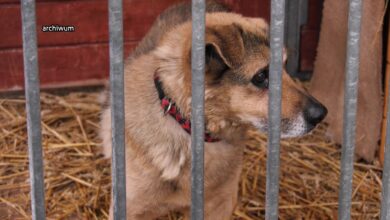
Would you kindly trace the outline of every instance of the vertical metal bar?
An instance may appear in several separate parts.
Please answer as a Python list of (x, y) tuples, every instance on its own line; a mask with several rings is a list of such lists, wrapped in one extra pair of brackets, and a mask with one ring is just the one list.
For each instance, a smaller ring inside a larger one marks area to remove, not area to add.
[(300, 44), (301, 28), (307, 21), (308, 0), (300, 0), (296, 1), (286, 1), (286, 11), (285, 40), (286, 46), (288, 50), (288, 57), (286, 65), (287, 72), (292, 76), (302, 78), (302, 74), (298, 74), (299, 68), (300, 48)]
[(283, 54), (284, 32), (285, 8), (285, 0), (272, 0), (271, 5), (271, 17), (270, 40), (271, 55), (270, 60), (269, 89), (270, 87), (269, 96), (269, 122), (268, 138), (267, 161), (266, 197), (266, 220), (278, 220), (278, 207), (279, 185), (279, 152), (280, 144), (281, 102), (281, 98), (282, 80), (281, 80), (283, 69)]
[(40, 97), (39, 78), (38, 65), (37, 42), (36, 26), (35, 0), (22, 0), (21, 5), (22, 22), (23, 42), (24, 75), (25, 85), (26, 106), (27, 116), (28, 147), (29, 151), (29, 167), (31, 187), (31, 200), (32, 218), (35, 220), (41, 220), (45, 219), (45, 208), (44, 185), (43, 165), (41, 137)]
[(126, 220), (126, 192), (125, 169), (125, 152), (124, 119), (124, 75), (123, 52), (123, 17), (122, 0), (109, 0), (109, 42), (110, 50), (109, 48), (110, 62), (110, 76), (111, 106), (112, 144), (113, 148), (112, 151), (112, 170), (113, 204), (113, 212), (115, 220)]
[(191, 178), (191, 220), (202, 220), (204, 216), (204, 208), (203, 204), (204, 194), (204, 125), (204, 97), (205, 51), (205, 0), (192, 0), (192, 56), (191, 60), (192, 64), (192, 119), (192, 132), (191, 143), (192, 155)]
[[(381, 212), (381, 220), (390, 220), (390, 126), (390, 102), (388, 102), (387, 120), (386, 121), (387, 125), (386, 136), (386, 140), (385, 157), (383, 174), (382, 179), (382, 191)], [(388, 99), (386, 100), (390, 100), (390, 93), (388, 95)]]
[(346, 72), (345, 85), (343, 127), (343, 143), (341, 163), (341, 173), (340, 182), (338, 220), (350, 220), (350, 215), (351, 201), (353, 169), (355, 141), (356, 113), (357, 113), (357, 96), (359, 67), (359, 47), (361, 23), (362, 0), (349, 0), (348, 31), (347, 49)]

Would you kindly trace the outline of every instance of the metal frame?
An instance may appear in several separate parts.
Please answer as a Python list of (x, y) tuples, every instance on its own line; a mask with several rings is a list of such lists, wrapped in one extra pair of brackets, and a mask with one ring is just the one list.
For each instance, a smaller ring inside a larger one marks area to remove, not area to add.
[(302, 74), (299, 74), (299, 72), (300, 44), (301, 26), (307, 23), (308, 4), (308, 0), (298, 0), (296, 1), (287, 1), (286, 3), (285, 36), (285, 45), (287, 49), (288, 53), (287, 52), (288, 57), (286, 65), (286, 69), (289, 74), (294, 77), (302, 78)]
[(279, 156), (280, 142), (281, 107), (282, 78), (283, 66), (283, 55), (284, 33), (285, 9), (285, 0), (271, 0), (271, 16), (270, 39), (271, 56), (270, 57), (269, 86), (269, 101), (268, 114), (269, 120), (267, 160), (266, 197), (266, 220), (278, 220), (278, 208), (279, 186), (279, 174), (280, 160)]
[(24, 72), (27, 119), (28, 144), (29, 154), (29, 166), (31, 189), (31, 200), (32, 220), (38, 220), (45, 219), (45, 208), (44, 185), (42, 150), (41, 138), (40, 95), (39, 81), (38, 62), (37, 45), (35, 0), (23, 0), (21, 3), (22, 25), (23, 45)]
[(358, 85), (359, 63), (359, 49), (362, 6), (362, 0), (350, 0), (349, 3), (348, 31), (347, 48), (346, 73), (344, 101), (343, 132), (343, 142), (341, 164), (341, 171), (340, 182), (338, 220), (349, 220), (350, 218), (351, 199), (352, 191), (353, 163), (355, 143), (356, 114), (357, 112), (357, 93)]
[(204, 99), (205, 93), (204, 89), (205, 71), (205, 12), (206, 8), (205, 4), (205, 0), (192, 0), (192, 48), (191, 53), (192, 77), (192, 101), (191, 105), (192, 109), (191, 118), (192, 123), (191, 134), (191, 149), (192, 153), (191, 170), (191, 200), (192, 204), (191, 209), (191, 219), (203, 219), (204, 213), (204, 208), (203, 204), (204, 198), (204, 132), (205, 128), (204, 119)]
[[(38, 64), (36, 31), (35, 0), (22, 0), (21, 9), (22, 16), (25, 86), (28, 138), (30, 169), (32, 217), (35, 220), (45, 219), (44, 183), (41, 138)], [(111, 97), (112, 115), (112, 139), (113, 145), (112, 172), (114, 219), (126, 219), (126, 202), (124, 116), (124, 94), (123, 33), (123, 27), (122, 0), (109, 0), (110, 66)], [(201, 220), (204, 216), (204, 185), (204, 82), (205, 60), (205, 0), (192, 0), (192, 6), (193, 17), (192, 22), (192, 123), (192, 165), (191, 169), (192, 197), (191, 217), (195, 220)], [(285, 7), (285, 0), (271, 0), (271, 13), (270, 44), (271, 49), (270, 76), (269, 127), (266, 191), (266, 220), (278, 219), (279, 173), (279, 161), (281, 108), (281, 79), (283, 68), (283, 50)], [(357, 92), (359, 65), (359, 44), (361, 20), (362, 0), (350, 0), (348, 26), (348, 43), (346, 71), (344, 121), (344, 135), (341, 168), (339, 200), (339, 220), (349, 220), (350, 216), (353, 164), (357, 99)], [(390, 130), (388, 128), (386, 138), (385, 166), (383, 176), (382, 209), (381, 220), (390, 220)], [(296, 8), (291, 2), (287, 5), (291, 10)], [(390, 124), (390, 110), (386, 122)], [(293, 63), (290, 68), (295, 70), (297, 66)], [(303, 5), (307, 0), (300, 0)], [(293, 28), (299, 27), (300, 21)], [(292, 43), (296, 44), (296, 38)]]
[(112, 179), (113, 211), (114, 219), (119, 220), (126, 219), (126, 186), (125, 163), (125, 136), (124, 97), (124, 75), (123, 52), (123, 13), (122, 0), (109, 0), (109, 44), (110, 66), (110, 89), (111, 115), (112, 137)]

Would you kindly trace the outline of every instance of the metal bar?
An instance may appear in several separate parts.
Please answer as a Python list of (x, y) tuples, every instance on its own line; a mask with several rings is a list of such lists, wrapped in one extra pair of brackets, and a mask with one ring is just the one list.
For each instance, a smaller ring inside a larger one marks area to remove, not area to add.
[(357, 112), (357, 93), (358, 85), (359, 63), (359, 47), (361, 23), (362, 0), (349, 0), (348, 31), (347, 49), (346, 72), (344, 102), (343, 131), (343, 143), (341, 163), (340, 192), (339, 190), (339, 201), (338, 220), (349, 220), (350, 218), (351, 199), (352, 189), (353, 169), (355, 141), (356, 114)]
[(37, 47), (36, 21), (35, 8), (35, 0), (22, 0), (21, 5), (23, 41), (24, 76), (27, 118), (28, 145), (29, 155), (29, 167), (31, 187), (31, 199), (32, 219), (37, 220), (41, 220), (45, 219), (45, 208), (44, 185), (43, 162), (42, 154), (41, 135), (40, 96)]
[(113, 197), (113, 215), (115, 220), (126, 220), (126, 191), (125, 168), (125, 151), (124, 120), (125, 122), (124, 113), (124, 75), (123, 52), (123, 17), (122, 0), (109, 0), (109, 37), (110, 73), (111, 109), (112, 142), (112, 175)]
[(296, 1), (286, 1), (286, 10), (285, 41), (288, 52), (288, 57), (286, 65), (287, 72), (294, 77), (303, 77), (297, 72), (299, 71), (300, 45), (301, 28), (307, 21), (308, 0), (300, 0)]
[[(389, 128), (390, 122), (390, 101), (388, 101), (388, 107), (386, 123), (387, 124), (386, 135), (386, 140), (385, 157), (383, 174), (382, 179), (382, 192), (381, 213), (381, 220), (390, 220), (390, 126)], [(390, 100), (390, 93), (388, 95), (388, 99), (386, 100)]]
[(192, 56), (191, 60), (192, 64), (192, 101), (191, 105), (192, 111), (191, 115), (192, 125), (191, 147), (192, 151), (191, 182), (191, 220), (202, 220), (204, 216), (204, 208), (203, 204), (204, 198), (204, 133), (205, 127), (204, 118), (204, 100), (205, 56), (205, 0), (192, 0)]
[(283, 63), (284, 24), (285, 16), (285, 0), (272, 0), (271, 5), (271, 17), (270, 40), (271, 55), (270, 58), (269, 90), (269, 121), (267, 159), (266, 197), (266, 220), (278, 220), (278, 207), (279, 185), (279, 163), (280, 134), (281, 112), (281, 98)]

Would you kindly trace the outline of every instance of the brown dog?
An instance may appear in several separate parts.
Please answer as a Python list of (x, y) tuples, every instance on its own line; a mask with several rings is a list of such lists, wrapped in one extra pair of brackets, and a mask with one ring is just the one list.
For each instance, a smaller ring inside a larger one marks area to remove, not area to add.
[[(190, 135), (188, 131), (190, 127), (191, 99), (191, 36), (190, 5), (182, 4), (167, 10), (161, 15), (125, 65), (126, 168), (127, 194), (127, 219), (148, 220), (154, 219), (173, 210), (182, 210), (187, 216), (190, 205)], [(238, 185), (241, 168), (243, 134), (249, 126), (254, 126), (263, 132), (267, 132), (269, 43), (267, 37), (267, 24), (261, 19), (246, 18), (234, 13), (227, 12), (222, 6), (208, 2), (206, 20), (206, 70), (205, 101), (206, 137), (205, 150), (205, 220), (230, 219), (237, 200)], [(282, 115), (282, 137), (293, 137), (305, 134), (326, 116), (326, 108), (294, 84), (287, 74), (283, 74)], [(110, 107), (103, 112), (101, 135), (106, 156), (111, 156)]]

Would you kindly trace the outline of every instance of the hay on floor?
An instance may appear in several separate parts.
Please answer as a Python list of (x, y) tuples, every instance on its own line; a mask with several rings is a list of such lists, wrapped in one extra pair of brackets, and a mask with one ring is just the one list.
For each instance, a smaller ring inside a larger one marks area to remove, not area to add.
[[(98, 93), (72, 93), (65, 96), (42, 94), (42, 135), (44, 154), (46, 205), (48, 219), (107, 219), (110, 199), (110, 161), (103, 158), (99, 151), (100, 141), (98, 137), (100, 106), (98, 102)], [(280, 189), (280, 219), (337, 219), (339, 177), (340, 173), (340, 150), (337, 145), (327, 140), (325, 134), (326, 126), (322, 125), (311, 134), (299, 139), (282, 141), (281, 154)], [(0, 99), (0, 219), (30, 219), (30, 206), (26, 122), (24, 108), (25, 102), (22, 98)], [(266, 169), (266, 139), (251, 130), (251, 139), (247, 141), (245, 152), (245, 162), (240, 185), (240, 202), (234, 213), (235, 219), (251, 220), (264, 218), (265, 183)], [(353, 179), (352, 219), (379, 219), (381, 186), (381, 168), (376, 164), (356, 163)], [(171, 214), (164, 219), (181, 219), (175, 214)]]

